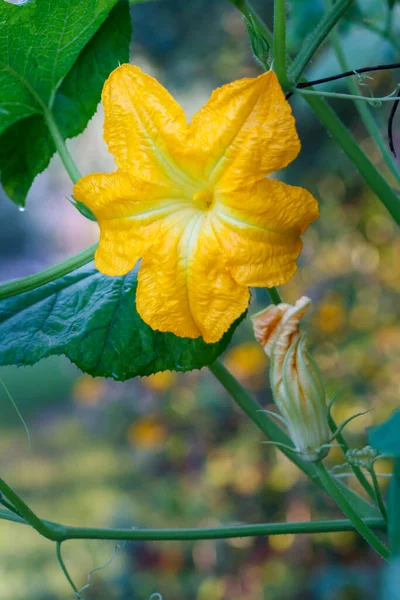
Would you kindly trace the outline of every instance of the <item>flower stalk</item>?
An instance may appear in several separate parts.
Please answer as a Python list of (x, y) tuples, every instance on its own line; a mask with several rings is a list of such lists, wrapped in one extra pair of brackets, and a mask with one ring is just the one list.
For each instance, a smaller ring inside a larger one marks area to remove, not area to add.
[(386, 560), (389, 560), (391, 554), (389, 550), (359, 516), (357, 512), (343, 495), (337, 484), (325, 467), (322, 462), (316, 464), (316, 469), (321, 482), (327, 492), (335, 501), (357, 530), (377, 553)]
[(286, 13), (285, 0), (274, 0), (274, 7), (273, 51), (274, 69), (281, 85), (285, 89), (290, 87), (291, 83), (288, 77), (287, 68), (286, 37)]

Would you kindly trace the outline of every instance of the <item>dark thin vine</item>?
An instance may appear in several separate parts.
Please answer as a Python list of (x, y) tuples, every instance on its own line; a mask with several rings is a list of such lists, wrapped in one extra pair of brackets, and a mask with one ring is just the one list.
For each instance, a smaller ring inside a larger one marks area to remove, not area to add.
[[(294, 86), (298, 89), (310, 87), (324, 83), (338, 80), (352, 76), (367, 73), (400, 68), (400, 63), (390, 63), (392, 64), (378, 65), (374, 67), (365, 67), (343, 72), (335, 75), (317, 79), (316, 80), (300, 82)], [(397, 157), (394, 145), (393, 134), (393, 128), (394, 118), (400, 102), (400, 93), (392, 106), (388, 121), (388, 140), (390, 149), (394, 156)], [(289, 99), (294, 93), (293, 91), (286, 94), (286, 99)]]

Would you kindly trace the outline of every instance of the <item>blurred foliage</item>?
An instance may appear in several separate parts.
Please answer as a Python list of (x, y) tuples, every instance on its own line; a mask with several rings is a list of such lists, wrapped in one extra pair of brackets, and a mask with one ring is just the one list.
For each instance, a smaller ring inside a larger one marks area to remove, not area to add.
[[(261, 443), (261, 436), (246, 416), (240, 413), (207, 371), (179, 374), (167, 372), (122, 383), (82, 375), (64, 359), (51, 359), (28, 369), (2, 368), (0, 373), (27, 420), (33, 445), (29, 452), (24, 431), (1, 389), (2, 425), (0, 444), (2, 474), (43, 517), (73, 525), (137, 527), (189, 527), (232, 523), (321, 518), (338, 514), (281, 454)], [(292, 303), (301, 295), (310, 295), (314, 307), (304, 324), (313, 352), (325, 376), (330, 396), (340, 390), (334, 411), (337, 422), (369, 407), (374, 411), (352, 422), (344, 432), (349, 442), (358, 448), (366, 444), (364, 428), (385, 420), (397, 405), (400, 387), (400, 327), (397, 314), (400, 300), (399, 244), (394, 223), (299, 98), (292, 101), (303, 147), (300, 157), (284, 172), (288, 182), (305, 186), (321, 200), (321, 217), (306, 234), (299, 272), (280, 290), (285, 300)], [(86, 600), (147, 600), (156, 592), (166, 600), (376, 600), (380, 586), (380, 562), (353, 533), (189, 543), (126, 543), (106, 570), (93, 573), (91, 587), (85, 593)], [(160, 0), (131, 6), (135, 32), (131, 60), (158, 76), (192, 115), (213, 88), (236, 77), (257, 75), (259, 68), (253, 61), (245, 25), (234, 6), (217, 0)], [(65, 199), (71, 188), (56, 159), (32, 189), (28, 211), (22, 214), (2, 200), (0, 276), (5, 279), (40, 269), (94, 242), (97, 236), (97, 225), (86, 221)], [(2, 556), (0, 594), (2, 600), (55, 600), (71, 598), (70, 589), (56, 562), (53, 545), (23, 526), (1, 522), (0, 551)], [(396, 59), (396, 48), (362, 25), (365, 21), (380, 28), (386, 24), (385, 3), (360, 0), (341, 30), (352, 68)], [(273, 410), (265, 356), (253, 339), (249, 322), (241, 324), (223, 361), (264, 406)], [(86, 584), (89, 571), (107, 562), (114, 550), (114, 543), (70, 541), (63, 548), (64, 557), (79, 588)], [(101, 112), (71, 148), (84, 173), (97, 169), (109, 160), (101, 142)], [(290, 47), (294, 54), (322, 13), (322, 2), (290, 1)], [(334, 105), (370, 157), (386, 172), (372, 141), (367, 136), (350, 103), (337, 101)], [(340, 71), (329, 46), (323, 47), (308, 70), (311, 78)], [(379, 73), (369, 82), (376, 93), (393, 89), (393, 73)], [(252, 313), (267, 305), (266, 290), (253, 290)], [(261, 1), (252, 3), (271, 26), (271, 4)], [(384, 131), (389, 107), (373, 112)], [(393, 7), (392, 34), (399, 34), (399, 6)], [(387, 593), (396, 577), (391, 573), (380, 600), (393, 600)], [(344, 461), (335, 449), (331, 461)], [(382, 461), (379, 467), (383, 473), (391, 466)]]

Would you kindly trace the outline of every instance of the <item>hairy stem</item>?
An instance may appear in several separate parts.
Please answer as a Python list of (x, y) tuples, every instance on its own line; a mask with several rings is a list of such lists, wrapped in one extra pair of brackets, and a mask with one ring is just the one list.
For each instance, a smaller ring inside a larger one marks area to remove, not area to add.
[(390, 551), (380, 540), (361, 518), (353, 507), (344, 496), (335, 481), (326, 469), (322, 462), (316, 464), (316, 470), (323, 486), (329, 495), (332, 497), (343, 512), (353, 524), (356, 529), (379, 555), (386, 560), (389, 560), (390, 556)]
[(323, 17), (312, 34), (306, 40), (303, 46), (294, 61), (289, 71), (289, 75), (292, 76), (295, 81), (298, 81), (315, 53), (336, 24), (353, 2), (353, 0), (338, 0), (330, 12)]
[(273, 48), (274, 70), (282, 87), (286, 88), (290, 86), (287, 71), (286, 36), (286, 17), (285, 0), (274, 0), (274, 18), (273, 41)]

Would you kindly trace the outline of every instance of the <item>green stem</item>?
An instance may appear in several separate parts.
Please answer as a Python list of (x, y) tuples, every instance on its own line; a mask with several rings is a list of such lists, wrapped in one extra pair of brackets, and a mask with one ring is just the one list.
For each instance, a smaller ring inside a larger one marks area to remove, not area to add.
[(375, 498), (376, 502), (385, 521), (387, 522), (388, 518), (385, 504), (383, 500), (379, 484), (378, 479), (373, 466), (369, 471), (372, 481)]
[(62, 557), (61, 552), (61, 542), (57, 542), (56, 547), (56, 553), (57, 559), (64, 574), (75, 594), (78, 599), (81, 599), (82, 597), (74, 583), (67, 569)]
[(354, 0), (338, 0), (335, 4), (332, 10), (323, 17), (312, 34), (306, 40), (303, 46), (294, 61), (289, 71), (289, 75), (297, 82), (301, 76), (314, 54), (318, 49), (330, 32), (352, 3)]
[(60, 132), (50, 109), (44, 109), (44, 117), (49, 130), (59, 155), (73, 183), (75, 183), (82, 177), (77, 167), (68, 150), (64, 140)]
[(63, 261), (36, 274), (5, 283), (0, 286), (0, 300), (33, 290), (69, 273), (93, 260), (94, 254), (98, 244), (96, 244)]
[[(400, 173), (395, 159), (389, 149), (386, 142), (383, 138), (380, 130), (368, 106), (363, 101), (355, 100), (355, 105), (362, 121), (369, 134), (374, 140), (380, 152), (383, 159), (390, 170), (396, 181), (400, 186)], [(338, 30), (334, 29), (331, 34), (332, 44), (340, 66), (343, 71), (350, 71), (350, 66), (347, 61), (345, 53), (342, 47)], [(347, 80), (347, 85), (351, 94), (356, 95), (360, 92), (354, 78), (350, 76)], [(329, 9), (331, 6), (331, 0), (325, 0), (325, 4)]]
[[(262, 410), (258, 403), (253, 399), (229, 371), (225, 367), (219, 360), (208, 366), (213, 375), (217, 378), (237, 404), (270, 440), (286, 446), (293, 447), (292, 441), (276, 422), (266, 413)], [(318, 483), (318, 478), (313, 464), (305, 461), (298, 455), (291, 452), (283, 447), (279, 449), (309, 477), (314, 481)]]
[[(367, 478), (364, 474), (361, 468), (355, 465), (351, 464), (350, 466), (354, 474), (357, 478), (364, 489), (373, 502), (376, 500), (374, 490)], [(345, 457), (346, 457), (346, 454), (350, 449), (341, 432), (336, 435), (336, 439)], [(328, 424), (333, 434), (338, 430), (338, 426), (332, 416), (330, 410), (328, 413)]]
[(363, 96), (358, 94), (354, 95), (343, 93), (323, 91), (316, 90), (312, 89), (308, 90), (309, 89), (296, 88), (296, 93), (306, 96), (315, 96), (333, 98), (343, 99), (361, 103), (362, 102), (368, 103), (393, 102), (397, 101), (398, 97), (397, 98), (398, 91), (397, 87), (392, 93), (387, 96), (381, 97), (377, 97)]
[(328, 472), (322, 462), (316, 464), (316, 470), (323, 486), (327, 492), (335, 501), (347, 517), (353, 524), (355, 528), (383, 559), (389, 560), (390, 556), (390, 551), (379, 539), (360, 517), (342, 493), (335, 481)]
[(363, 178), (372, 190), (378, 197), (390, 213), (397, 224), (400, 224), (400, 199), (385, 179), (379, 172), (360, 147), (349, 131), (326, 102), (321, 98), (317, 96), (307, 96), (305, 99), (321, 122), (343, 150), (348, 157), (358, 170)]
[[(22, 519), (21, 515), (19, 513), (11, 503), (6, 500), (2, 495), (0, 499), (0, 504), (1, 504), (5, 507), (10, 511), (21, 518)], [(23, 522), (26, 523), (26, 522), (23, 518)]]
[[(221, 362), (217, 361), (208, 367), (214, 375), (220, 382), (236, 403), (248, 416), (255, 424), (271, 441), (291, 447), (293, 446), (292, 442), (285, 432), (279, 426), (258, 404), (224, 366)], [(279, 449), (301, 470), (316, 484), (322, 486), (316, 472), (314, 464), (306, 461), (296, 454), (283, 447)], [(343, 494), (347, 496), (352, 503), (363, 516), (376, 515), (375, 509), (367, 502), (352, 490), (341, 484), (339, 484)]]
[(285, 0), (274, 0), (274, 17), (273, 40), (273, 48), (274, 70), (282, 87), (285, 88), (289, 88), (291, 84), (288, 78), (287, 69), (286, 38), (286, 17)]
[(0, 491), (8, 500), (18, 512), (24, 520), (43, 536), (51, 540), (56, 540), (57, 538), (53, 528), (45, 524), (25, 503), (8, 485), (4, 480), (0, 478)]
[[(53, 528), (59, 542), (74, 539), (92, 539), (137, 541), (191, 541), (209, 539), (227, 539), (245, 537), (253, 537), (271, 535), (302, 534), (331, 532), (354, 531), (355, 527), (351, 521), (346, 519), (328, 520), (241, 525), (211, 528), (165, 529), (121, 529), (101, 528), (69, 527), (47, 521), (43, 521), (49, 528)], [(363, 521), (371, 528), (383, 531), (387, 528), (385, 521), (381, 518), (367, 518)], [(0, 518), (20, 524), (28, 525), (23, 519), (8, 511), (0, 510)]]
[(275, 287), (271, 287), (273, 288), (267, 288), (267, 291), (272, 302), (276, 305), (282, 303), (282, 299), (278, 291)]

